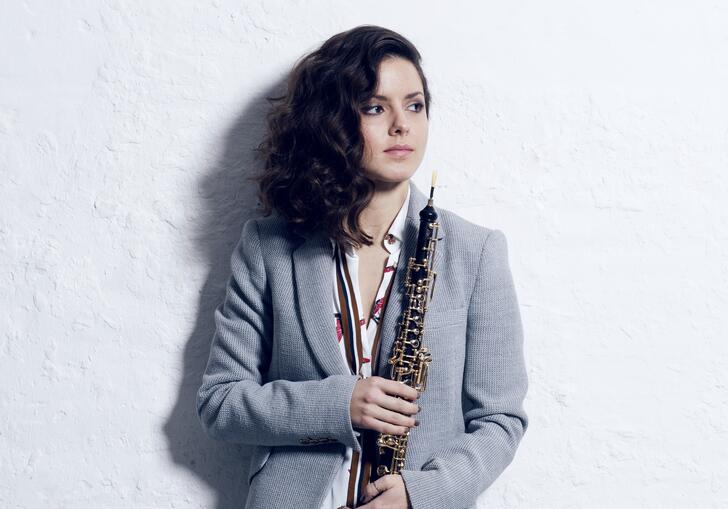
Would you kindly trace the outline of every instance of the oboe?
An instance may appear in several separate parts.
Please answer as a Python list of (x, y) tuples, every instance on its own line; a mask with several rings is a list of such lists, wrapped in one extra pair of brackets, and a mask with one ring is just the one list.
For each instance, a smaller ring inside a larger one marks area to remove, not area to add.
[[(437, 214), (433, 206), (433, 197), (437, 174), (433, 171), (429, 200), (419, 214), (420, 222), (415, 256), (408, 259), (405, 286), (405, 307), (398, 321), (398, 334), (394, 344), (392, 354), (388, 361), (391, 366), (390, 378), (408, 385), (420, 392), (425, 392), (428, 366), (433, 359), (427, 347), (423, 346), (424, 319), (428, 304), (433, 295), (436, 275), (432, 268), (436, 246), (438, 229)], [(399, 475), (404, 466), (410, 429), (403, 435), (379, 433), (377, 439), (378, 457), (372, 472), (370, 482), (390, 473)]]

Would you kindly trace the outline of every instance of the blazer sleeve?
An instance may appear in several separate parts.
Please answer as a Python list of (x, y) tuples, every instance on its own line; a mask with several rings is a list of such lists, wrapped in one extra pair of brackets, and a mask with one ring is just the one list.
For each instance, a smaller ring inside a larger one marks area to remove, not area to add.
[(462, 392), (464, 402), (469, 404), (463, 408), (465, 431), (435, 452), (418, 471), (405, 470), (401, 472), (413, 509), (432, 509), (445, 507), (462, 508), (474, 506), (480, 493), (487, 489), (511, 462), (528, 425), (528, 419), (523, 407), (528, 384), (523, 351), (523, 332), (518, 304), (508, 260), (507, 239), (501, 230), (491, 229), (484, 242), (474, 289), (470, 301), (468, 313), (466, 354)]
[(338, 441), (358, 450), (359, 446), (350, 418), (350, 402), (357, 375), (336, 375), (320, 380), (300, 381), (276, 380), (263, 383), (270, 362), (273, 330), (270, 292), (263, 260), (260, 237), (256, 219), (250, 219), (244, 224), (241, 236), (231, 256), (231, 276), (228, 281), (224, 300), (214, 311), (215, 328), (208, 360), (197, 395), (196, 404), (197, 412), (203, 428), (211, 438), (227, 442), (274, 446), (295, 445), (313, 445)]

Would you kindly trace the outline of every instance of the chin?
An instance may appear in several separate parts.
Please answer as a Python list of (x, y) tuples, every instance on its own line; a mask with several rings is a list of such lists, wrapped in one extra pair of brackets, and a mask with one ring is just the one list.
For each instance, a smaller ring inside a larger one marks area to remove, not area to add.
[(368, 172), (367, 176), (373, 180), (378, 180), (390, 182), (400, 182), (408, 179), (412, 177), (416, 171), (416, 170), (395, 167), (389, 171), (385, 170), (379, 170), (376, 172)]
[(410, 177), (404, 177), (395, 179), (391, 177), (369, 177), (375, 184), (375, 186), (384, 189), (389, 189), (408, 181)]
[(374, 179), (383, 180), (393, 182), (399, 182), (410, 178), (417, 172), (417, 167), (408, 167), (397, 165), (384, 165), (373, 172), (369, 172), (370, 177)]

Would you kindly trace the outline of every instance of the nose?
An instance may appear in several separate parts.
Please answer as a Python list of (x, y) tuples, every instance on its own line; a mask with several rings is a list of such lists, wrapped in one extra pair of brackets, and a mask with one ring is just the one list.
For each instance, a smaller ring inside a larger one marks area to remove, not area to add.
[(399, 113), (395, 118), (390, 129), (390, 134), (394, 135), (395, 134), (405, 134), (409, 132), (409, 127), (407, 123), (406, 124), (406, 119), (403, 113)]

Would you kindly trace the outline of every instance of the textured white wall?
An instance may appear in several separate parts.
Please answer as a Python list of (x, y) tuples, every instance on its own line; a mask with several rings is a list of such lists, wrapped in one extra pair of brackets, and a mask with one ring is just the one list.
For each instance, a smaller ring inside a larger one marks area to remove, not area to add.
[(0, 303), (2, 307), (0, 345), (0, 506), (10, 508), (241, 508), (248, 449), (213, 442), (202, 433), (193, 406), (213, 331), (212, 311), (222, 298), (230, 253), (245, 219), (257, 214), (254, 191), (242, 181), (253, 169), (251, 150), (260, 139), (265, 103), (295, 59), (335, 33), (365, 22), (401, 30), (420, 48), (434, 97), (429, 151), (415, 181), (425, 188), (432, 168), (440, 170), (438, 204), (478, 223), (506, 231), (524, 321), (530, 389), (526, 404), (532, 421), (513, 464), (480, 499), (488, 508), (715, 508), (728, 506), (728, 333), (728, 210), (724, 201), (728, 187), (728, 8), (724, 2), (469, 2), (446, 6), (441, 2), (196, 2), (100, 1), (5, 1), (0, 18)]

